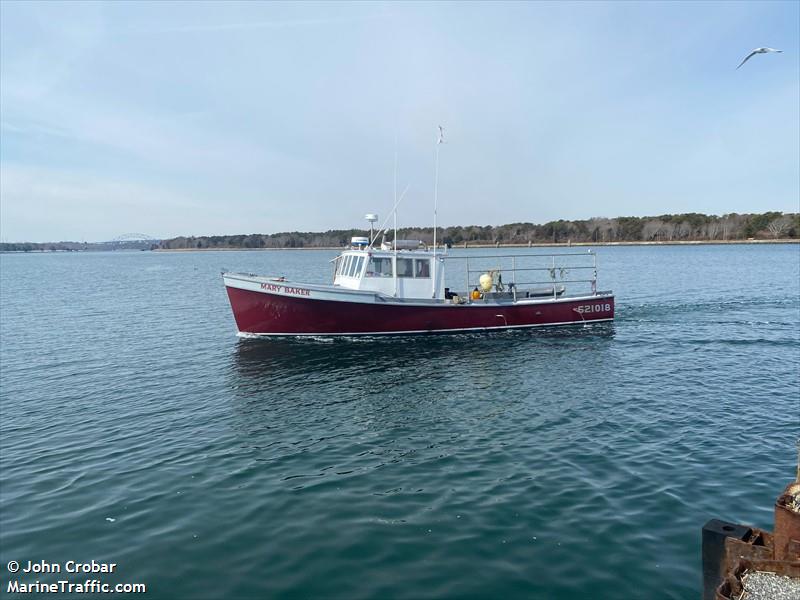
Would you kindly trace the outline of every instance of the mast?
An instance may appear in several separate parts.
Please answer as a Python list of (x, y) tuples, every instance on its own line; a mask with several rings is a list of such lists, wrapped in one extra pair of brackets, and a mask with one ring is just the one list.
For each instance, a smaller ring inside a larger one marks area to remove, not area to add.
[(439, 153), (440, 146), (443, 142), (443, 127), (438, 125), (439, 133), (436, 145), (435, 160), (435, 178), (434, 201), (433, 232), (433, 254), (432, 277), (432, 297), (435, 298), (437, 289), (437, 281), (436, 277), (437, 273), (436, 265), (437, 227), (438, 192)]

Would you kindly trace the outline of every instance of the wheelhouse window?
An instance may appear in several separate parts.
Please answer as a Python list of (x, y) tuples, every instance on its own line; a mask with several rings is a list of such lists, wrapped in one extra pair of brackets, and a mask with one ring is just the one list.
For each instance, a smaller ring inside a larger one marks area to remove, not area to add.
[(392, 259), (389, 257), (377, 257), (371, 256), (369, 259), (367, 264), (366, 277), (392, 277), (393, 273), (392, 266)]
[(356, 258), (353, 272), (351, 276), (353, 277), (360, 278), (364, 261), (364, 257), (360, 256)]
[(413, 260), (408, 258), (397, 258), (397, 276), (401, 278), (409, 278), (413, 277)]
[(339, 263), (340, 267), (339, 270), (339, 274), (343, 277), (347, 277), (347, 273), (350, 268), (350, 260), (353, 256), (343, 256)]
[(430, 259), (414, 259), (415, 271), (415, 277), (420, 278), (430, 278)]

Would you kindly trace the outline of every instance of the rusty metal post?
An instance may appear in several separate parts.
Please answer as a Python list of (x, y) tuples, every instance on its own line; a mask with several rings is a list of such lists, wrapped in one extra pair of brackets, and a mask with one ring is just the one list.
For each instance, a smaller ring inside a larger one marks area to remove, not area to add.
[(725, 548), (725, 540), (730, 537), (743, 541), (748, 539), (752, 532), (750, 528), (716, 519), (712, 519), (705, 524), (702, 531), (703, 600), (716, 600), (716, 590), (724, 578), (725, 560), (726, 553)]
[(777, 499), (775, 505), (774, 534), (774, 559), (782, 561), (800, 561), (800, 483), (794, 482), (786, 487), (784, 491)]

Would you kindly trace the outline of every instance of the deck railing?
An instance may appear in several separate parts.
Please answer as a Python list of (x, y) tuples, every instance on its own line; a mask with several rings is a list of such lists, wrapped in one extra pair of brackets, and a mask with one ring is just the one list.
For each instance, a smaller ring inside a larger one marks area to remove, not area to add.
[(464, 274), (467, 294), (476, 286), (480, 289), (479, 279), (482, 274), (494, 272), (499, 274), (503, 287), (512, 293), (516, 301), (518, 288), (526, 286), (551, 286), (554, 299), (559, 295), (559, 288), (563, 294), (568, 286), (572, 288), (588, 286), (592, 295), (597, 294), (597, 255), (590, 251), (580, 253), (495, 255), (473, 256), (460, 256), (446, 255), (445, 260), (449, 263), (456, 261), (464, 261)]

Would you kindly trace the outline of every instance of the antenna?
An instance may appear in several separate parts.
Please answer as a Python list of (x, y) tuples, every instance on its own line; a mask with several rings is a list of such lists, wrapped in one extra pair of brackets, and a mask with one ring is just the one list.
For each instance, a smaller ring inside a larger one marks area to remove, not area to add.
[(395, 203), (393, 208), (394, 224), (394, 246), (393, 269), (392, 269), (394, 277), (394, 296), (397, 296), (398, 281), (397, 280), (397, 207), (398, 203), (397, 196), (397, 168), (398, 160), (397, 135), (395, 135), (394, 169), (394, 197)]
[(436, 297), (437, 284), (436, 271), (437, 222), (438, 194), (439, 151), (440, 147), (444, 142), (443, 137), (443, 128), (440, 124), (438, 127), (439, 132), (436, 144), (435, 163), (435, 178), (434, 201), (433, 237), (433, 256), (432, 279), (432, 298)]

